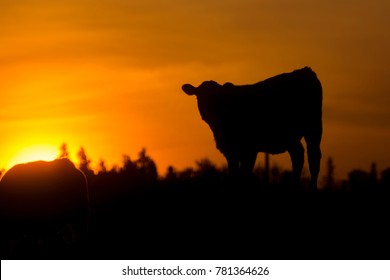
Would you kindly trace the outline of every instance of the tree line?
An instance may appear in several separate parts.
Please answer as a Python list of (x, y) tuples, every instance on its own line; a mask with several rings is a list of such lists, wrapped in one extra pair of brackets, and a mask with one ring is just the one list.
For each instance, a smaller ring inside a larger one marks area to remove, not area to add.
[[(140, 186), (156, 186), (157, 184), (164, 185), (175, 186), (188, 184), (192, 185), (197, 184), (214, 184), (223, 183), (229, 181), (228, 176), (228, 170), (227, 166), (218, 166), (208, 158), (204, 158), (196, 161), (194, 167), (189, 167), (179, 170), (172, 165), (167, 168), (161, 177), (159, 176), (156, 163), (143, 147), (134, 161), (129, 155), (123, 154), (121, 164), (108, 168), (104, 160), (100, 159), (95, 170), (91, 166), (92, 161), (89, 157), (84, 147), (80, 147), (77, 153), (78, 164), (77, 166), (87, 177), (89, 182), (110, 185), (115, 185), (124, 188), (135, 189)], [(325, 171), (324, 175), (319, 182), (319, 189), (326, 191), (361, 191), (390, 190), (390, 166), (378, 172), (376, 162), (372, 162), (370, 170), (354, 169), (349, 172), (347, 178), (343, 179), (339, 179), (335, 178), (335, 173), (336, 167), (333, 158), (329, 157), (322, 165)], [(290, 170), (286, 170), (277, 165), (270, 166), (266, 165), (265, 167), (260, 166), (256, 166), (253, 173), (252, 180), (254, 184), (273, 187), (288, 187), (292, 185), (292, 174)], [(70, 154), (66, 142), (59, 147), (59, 153), (57, 158), (69, 158)], [(303, 186), (307, 186), (309, 182), (308, 174), (304, 170), (301, 182)], [(4, 169), (0, 171), (0, 176), (5, 173)]]
[[(147, 152), (145, 148), (141, 149), (137, 158), (133, 160), (127, 155), (123, 155), (121, 164), (108, 168), (104, 160), (100, 160), (95, 171), (91, 168), (91, 160), (88, 156), (85, 149), (82, 146), (77, 153), (79, 169), (83, 171), (91, 182), (104, 181), (108, 184), (126, 185), (128, 188), (140, 186), (168, 185), (173, 186), (188, 184), (192, 185), (196, 184), (209, 183), (214, 184), (227, 182), (229, 179), (227, 166), (219, 167), (208, 158), (204, 158), (196, 161), (194, 167), (189, 167), (179, 170), (173, 166), (169, 166), (165, 171), (162, 176), (158, 176), (157, 166), (155, 162)], [(333, 158), (329, 157), (323, 165), (326, 174), (321, 178), (319, 184), (321, 190), (328, 191), (337, 191), (364, 190), (369, 191), (390, 189), (390, 167), (379, 172), (375, 163), (371, 163), (371, 170), (353, 169), (348, 174), (348, 178), (340, 180), (335, 178), (335, 173), (336, 167)], [(268, 165), (264, 167), (256, 166), (251, 179), (255, 184), (266, 186), (287, 187), (293, 184), (291, 171), (282, 168), (276, 165), (269, 167)], [(65, 142), (60, 148), (59, 158), (69, 157), (69, 151)], [(308, 174), (303, 173), (302, 180), (302, 185), (306, 186), (309, 182)]]

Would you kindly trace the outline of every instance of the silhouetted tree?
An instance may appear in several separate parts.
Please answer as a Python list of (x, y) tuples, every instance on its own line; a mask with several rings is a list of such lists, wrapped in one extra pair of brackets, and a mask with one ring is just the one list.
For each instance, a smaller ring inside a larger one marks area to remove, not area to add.
[(193, 168), (192, 167), (188, 167), (183, 170), (179, 172), (178, 176), (180, 180), (184, 181), (188, 181), (193, 180), (195, 176), (195, 172)]
[(116, 164), (114, 164), (110, 170), (109, 172), (112, 173), (119, 173), (120, 169), (120, 167)]
[(60, 150), (59, 154), (57, 158), (59, 159), (64, 158), (69, 158), (69, 156), (68, 147), (66, 143), (65, 142), (63, 143), (62, 144), (59, 149)]
[(370, 180), (370, 188), (376, 188), (378, 184), (378, 180), (377, 167), (375, 162), (373, 162), (371, 166), (370, 175), (369, 182)]
[(107, 169), (105, 161), (102, 159), (99, 160), (98, 169), (98, 173), (107, 173)]
[(196, 175), (202, 177), (202, 178), (215, 179), (218, 177), (219, 173), (219, 171), (215, 164), (209, 159), (207, 158), (203, 158), (203, 159), (196, 161)]
[(335, 166), (333, 162), (333, 158), (331, 157), (329, 157), (327, 161), (327, 167), (326, 174), (324, 178), (324, 180), (325, 188), (329, 190), (333, 189), (335, 185), (334, 174)]
[(80, 149), (77, 154), (79, 161), (79, 168), (82, 172), (83, 171), (86, 176), (92, 176), (93, 174), (93, 172), (91, 168), (90, 167), (91, 160), (88, 157), (84, 148), (82, 147), (80, 147)]
[(140, 179), (138, 175), (137, 168), (135, 162), (131, 160), (130, 156), (129, 156), (125, 154), (123, 155), (122, 156), (122, 165), (119, 169), (117, 175), (119, 176), (118, 178), (120, 187), (126, 190), (130, 190), (130, 188), (134, 189), (134, 187), (138, 187), (140, 183)]
[(164, 176), (167, 181), (172, 182), (177, 180), (177, 172), (173, 166), (169, 166), (167, 169), (165, 176)]
[(129, 156), (125, 154), (125, 155), (122, 156), (122, 167), (120, 168), (120, 172), (124, 174), (131, 175), (135, 175), (137, 168), (135, 163), (131, 160), (130, 156)]
[(158, 177), (157, 167), (155, 163), (147, 153), (145, 148), (143, 148), (140, 152), (138, 156), (138, 158), (135, 163), (138, 171), (143, 176), (149, 180), (153, 181), (157, 181)]
[(367, 172), (359, 169), (355, 169), (348, 174), (349, 180), (349, 185), (351, 190), (354, 191), (359, 191), (368, 190), (369, 188), (370, 178), (370, 174)]

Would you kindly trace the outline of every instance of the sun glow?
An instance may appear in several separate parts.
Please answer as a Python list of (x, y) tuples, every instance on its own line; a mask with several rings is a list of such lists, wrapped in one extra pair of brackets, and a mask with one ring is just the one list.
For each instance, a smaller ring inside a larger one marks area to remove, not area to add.
[(33, 145), (24, 148), (20, 150), (15, 155), (10, 161), (8, 165), (9, 168), (17, 164), (30, 162), (35, 161), (43, 160), (44, 161), (50, 161), (55, 159), (58, 155), (59, 154), (58, 147), (49, 145)]

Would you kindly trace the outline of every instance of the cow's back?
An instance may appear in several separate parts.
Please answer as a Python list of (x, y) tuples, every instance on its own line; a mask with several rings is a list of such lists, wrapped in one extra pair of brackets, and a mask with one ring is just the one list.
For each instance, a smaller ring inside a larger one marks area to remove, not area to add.
[(226, 148), (233, 149), (244, 149), (254, 147), (259, 151), (265, 151), (271, 153), (280, 153), (285, 151), (290, 143), (302, 137), (305, 130), (322, 122), (322, 89), (321, 84), (316, 75), (310, 68), (307, 67), (296, 71), (279, 75), (251, 85), (233, 86), (227, 87), (224, 103), (227, 112), (221, 123), (223, 128), (221, 133), (222, 137), (216, 135), (217, 146), (222, 150)]
[(17, 165), (9, 170), (0, 181), (0, 221), (2, 225), (1, 237), (2, 241), (2, 256), (20, 258), (26, 257), (31, 258), (53, 256), (64, 256), (64, 254), (73, 254), (79, 251), (84, 246), (87, 233), (89, 218), (89, 199), (86, 179), (83, 173), (75, 168), (74, 164), (67, 159), (61, 159), (50, 162), (41, 161)]
[(12, 168), (5, 174), (0, 182), (0, 188), (1, 214), (12, 218), (23, 219), (42, 219), (62, 216), (81, 211), (88, 203), (88, 193), (85, 176), (67, 159), (62, 159), (51, 162), (47, 162), (41, 161), (17, 165)]
[[(253, 85), (243, 86), (243, 91), (239, 90), (237, 94), (246, 93), (247, 97), (243, 97), (250, 99), (253, 106), (259, 106), (266, 113), (273, 113), (287, 116), (293, 112), (298, 113), (302, 112), (306, 114), (310, 111), (311, 108), (321, 109), (322, 103), (322, 89), (321, 84), (316, 75), (310, 68), (307, 67), (302, 69), (291, 72), (278, 75), (257, 83)], [(294, 117), (295, 114), (289, 117)]]

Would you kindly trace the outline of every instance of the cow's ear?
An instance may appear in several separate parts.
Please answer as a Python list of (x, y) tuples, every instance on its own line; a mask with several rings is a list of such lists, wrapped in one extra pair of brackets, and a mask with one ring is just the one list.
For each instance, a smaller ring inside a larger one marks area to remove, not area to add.
[(196, 95), (196, 87), (195, 87), (190, 84), (185, 84), (182, 86), (182, 90), (188, 95)]

